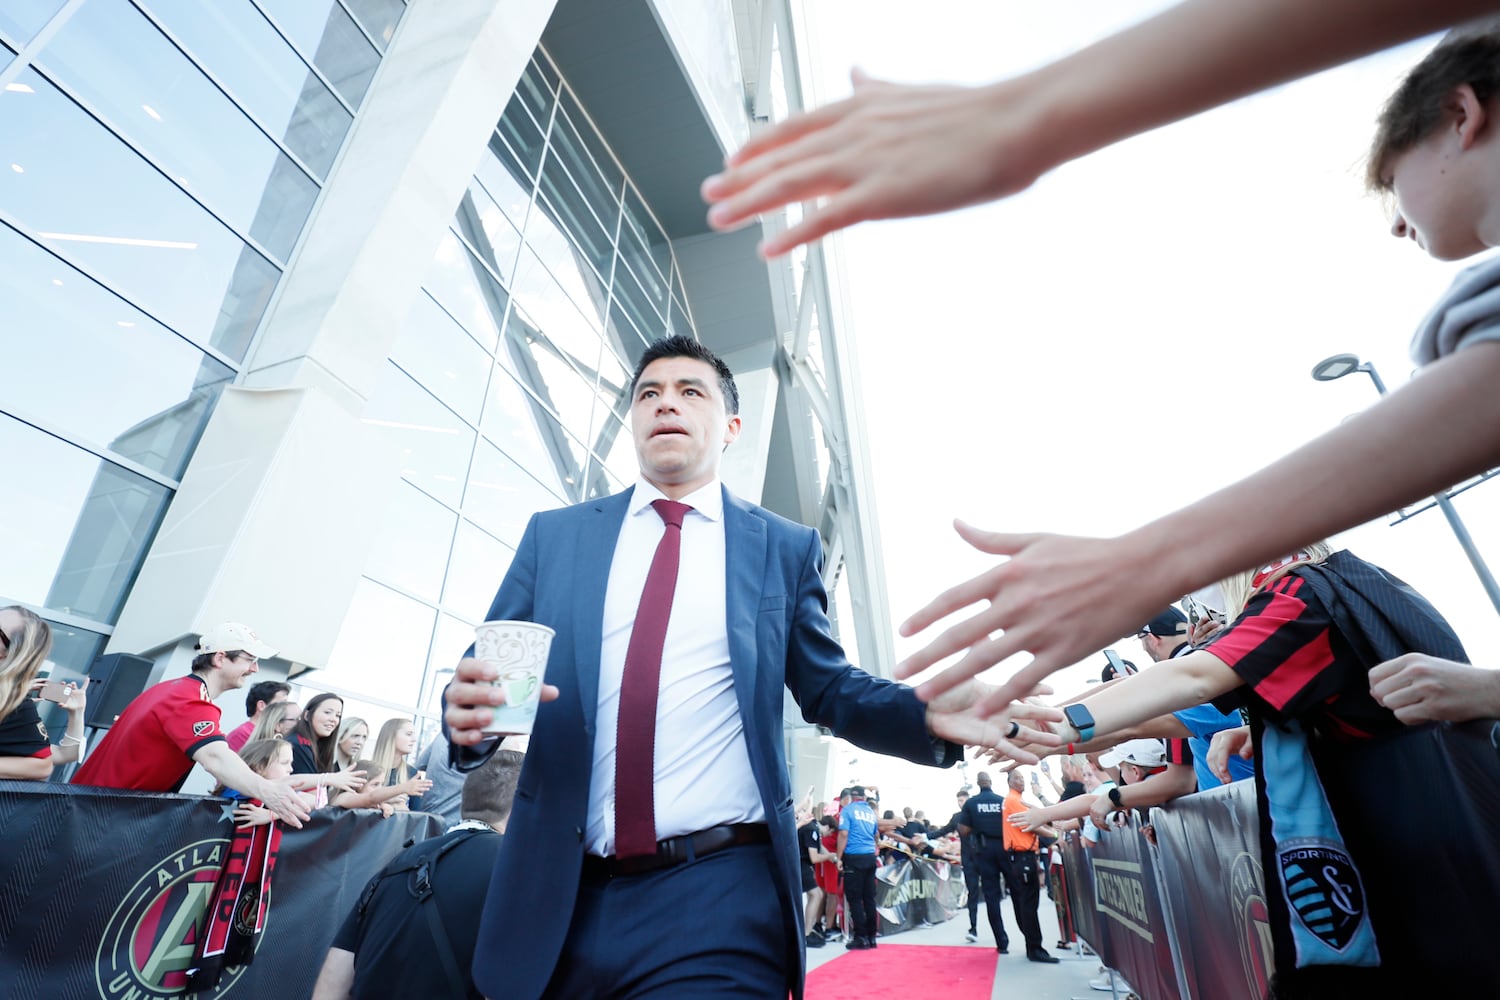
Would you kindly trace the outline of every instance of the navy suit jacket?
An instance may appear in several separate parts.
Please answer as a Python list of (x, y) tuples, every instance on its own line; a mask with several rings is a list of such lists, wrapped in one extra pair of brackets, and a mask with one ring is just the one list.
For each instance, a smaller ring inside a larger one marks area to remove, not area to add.
[[(559, 959), (572, 918), (582, 869), (593, 751), (604, 601), (610, 566), (631, 491), (533, 516), (486, 620), (530, 620), (555, 629), (545, 680), (561, 689), (559, 698), (540, 706), (485, 907), (473, 971), (478, 987), (489, 997), (529, 998), (541, 996)], [(733, 497), (726, 489), (724, 509), (726, 556), (726, 621), (734, 683), (753, 772), (770, 829), (775, 860), (775, 881), (784, 916), (789, 988), (800, 998), (804, 968), (800, 873), (793, 804), (783, 744), (783, 687), (790, 690), (806, 718), (865, 748), (939, 767), (958, 761), (962, 747), (929, 736), (924, 708), (908, 687), (867, 675), (851, 666), (830, 632), (821, 569), (822, 547), (816, 532)], [(701, 907), (704, 900), (683, 900), (684, 907)]]

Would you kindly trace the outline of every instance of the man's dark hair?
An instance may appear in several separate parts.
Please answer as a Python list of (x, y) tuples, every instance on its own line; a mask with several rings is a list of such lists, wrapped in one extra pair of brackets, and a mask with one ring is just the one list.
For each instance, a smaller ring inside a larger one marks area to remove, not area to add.
[(896, 818), (893, 810), (888, 809), (883, 812), (882, 819), (891, 820)]
[(290, 694), (291, 686), (283, 682), (268, 680), (255, 683), (250, 687), (246, 697), (246, 717), (253, 717), (257, 710), (257, 703), (263, 702), (269, 705), (278, 693)]
[[(212, 666), (216, 652), (209, 652), (196, 655), (191, 662), (190, 671), (194, 673), (206, 673)], [(244, 650), (222, 651), (225, 657), (232, 660), (243, 655)]]
[(631, 399), (634, 400), (637, 386), (646, 367), (654, 361), (666, 358), (683, 357), (701, 361), (711, 366), (716, 371), (728, 415), (739, 414), (740, 400), (733, 374), (723, 360), (696, 339), (682, 334), (654, 341), (641, 356), (631, 380)]
[(473, 820), (492, 825), (504, 821), (510, 814), (524, 758), (522, 753), (512, 750), (498, 750), (483, 765), (468, 774), (463, 785), (461, 800), (461, 815), (464, 820)]
[(1441, 126), (1446, 116), (1445, 102), (1454, 89), (1464, 84), (1470, 85), (1479, 101), (1487, 104), (1492, 96), (1500, 91), (1500, 33), (1491, 30), (1476, 32), (1459, 29), (1436, 47), (1409, 73), (1387, 101), (1377, 119), (1377, 127), (1367, 159), (1366, 184), (1372, 191), (1385, 192), (1391, 188), (1387, 164), (1389, 159), (1420, 144)]

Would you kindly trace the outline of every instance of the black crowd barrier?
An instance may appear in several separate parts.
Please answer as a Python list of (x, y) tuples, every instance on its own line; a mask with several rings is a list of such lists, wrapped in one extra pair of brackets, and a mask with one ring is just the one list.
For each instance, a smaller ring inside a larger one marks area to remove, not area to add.
[(1084, 850), (1072, 833), (1063, 844), (1069, 907), (1077, 934), (1099, 954), (1104, 964), (1118, 971), (1144, 1000), (1258, 1000), (1265, 995), (1272, 968), (1272, 952), (1258, 849), (1254, 784), (1247, 780), (1178, 800), (1151, 813), (1156, 843), (1150, 843), (1133, 819), (1128, 827), (1111, 829), (1091, 850)]
[(189, 995), (184, 981), (232, 831), (231, 807), (222, 800), (0, 780), (0, 993), (9, 999), (132, 1000), (286, 997), (309, 996), (332, 938), (368, 880), (411, 839), (423, 839), (443, 832), (439, 817), (411, 812), (383, 819), (372, 811), (323, 810), (301, 828), (285, 830), (272, 880), (270, 913), (253, 963), (228, 970), (216, 990)]
[(881, 933), (888, 936), (920, 926), (925, 922), (934, 924), (948, 921), (965, 903), (965, 887), (961, 867), (945, 862), (907, 855), (893, 864), (884, 864), (876, 871), (876, 903)]

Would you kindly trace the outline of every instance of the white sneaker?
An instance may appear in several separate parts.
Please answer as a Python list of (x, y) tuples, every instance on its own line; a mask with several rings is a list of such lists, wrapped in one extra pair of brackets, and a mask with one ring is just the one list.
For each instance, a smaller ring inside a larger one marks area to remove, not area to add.
[(968, 943), (977, 943), (977, 933), (970, 931), (965, 933), (965, 941)]
[(1111, 970), (1105, 970), (1105, 975), (1089, 981), (1090, 987), (1095, 990), (1105, 992), (1114, 992), (1123, 995), (1130, 992), (1130, 988), (1123, 978)]

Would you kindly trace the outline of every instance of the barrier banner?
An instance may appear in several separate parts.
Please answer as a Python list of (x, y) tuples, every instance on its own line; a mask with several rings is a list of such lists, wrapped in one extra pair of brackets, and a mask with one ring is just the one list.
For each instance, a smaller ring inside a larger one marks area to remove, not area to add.
[(961, 868), (948, 862), (917, 857), (909, 857), (882, 865), (876, 872), (876, 905), (880, 920), (880, 933), (890, 935), (921, 926), (924, 922), (934, 924), (946, 922), (965, 904), (965, 887)]
[(1182, 965), (1190, 1000), (1257, 1000), (1266, 995), (1273, 966), (1272, 942), (1258, 842), (1258, 826), (1253, 779), (1246, 779), (1195, 794), (1150, 812), (1175, 933), (1182, 952), (1191, 958)]
[(1109, 965), (1107, 944), (1095, 900), (1093, 876), (1088, 853), (1082, 846), (1077, 832), (1068, 832), (1059, 843), (1066, 875), (1064, 880), (1074, 931), (1101, 959), (1104, 964)]
[(233, 831), (232, 804), (220, 799), (0, 780), (0, 991), (10, 1000), (140, 1000), (284, 997), (309, 996), (330, 942), (364, 886), (406, 843), (442, 833), (441, 819), (425, 813), (399, 813), (386, 820), (373, 811), (320, 810), (301, 830), (285, 828), (271, 886), (269, 912), (253, 963), (227, 969), (217, 989), (188, 994), (185, 980)]
[(1181, 1000), (1172, 946), (1172, 933), (1164, 913), (1152, 850), (1132, 818), (1128, 826), (1111, 828), (1090, 852), (1094, 895), (1100, 925), (1104, 928), (1104, 964), (1118, 971), (1144, 1000)]

